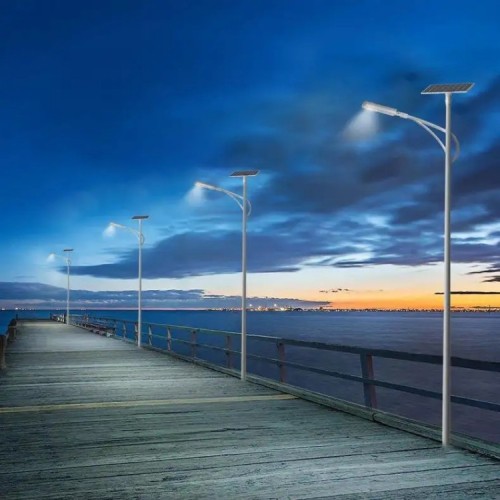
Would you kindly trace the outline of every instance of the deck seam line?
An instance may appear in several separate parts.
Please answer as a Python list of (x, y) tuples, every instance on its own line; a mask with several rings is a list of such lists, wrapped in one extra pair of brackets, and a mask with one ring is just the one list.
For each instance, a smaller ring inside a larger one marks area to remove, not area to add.
[(250, 402), (280, 400), (296, 400), (298, 397), (286, 394), (279, 394), (275, 395), (249, 396), (231, 396), (211, 398), (183, 398), (159, 400), (129, 401), (100, 402), (82, 403), (67, 403), (47, 405), (15, 406), (17, 407), (0, 407), (0, 414), (20, 413), (61, 410), (86, 409), (115, 408), (131, 407), (183, 405), (194, 404), (238, 402)]
[[(354, 457), (371, 453), (351, 453), (343, 455), (327, 455), (315, 457), (293, 458), (283, 458), (279, 460), (282, 462), (291, 463), (295, 462), (316, 460), (329, 459), (339, 459), (347, 457)], [(75, 465), (63, 467), (58, 467), (58, 469), (63, 471), (75, 469), (81, 469), (105, 466), (118, 466), (136, 464), (142, 464), (143, 460), (131, 460), (126, 462), (113, 462), (97, 465), (93, 464), (83, 465)], [(379, 452), (376, 454), (382, 454), (403, 453), (409, 451), (422, 451), (431, 449), (427, 447), (415, 448), (410, 449), (394, 450)], [(21, 470), (16, 469), (15, 473), (51, 472), (53, 468), (40, 469), (34, 468)], [(254, 455), (256, 452), (244, 452), (240, 453), (230, 453), (222, 454), (219, 456), (232, 457), (241, 457)], [(153, 463), (173, 461), (177, 461), (179, 458), (158, 458), (156, 459), (148, 459), (148, 463)], [(207, 459), (214, 458), (215, 455), (196, 455), (189, 457), (183, 459)], [(235, 466), (259, 465), (266, 465), (275, 461), (262, 461), (260, 462), (251, 462)], [(12, 473), (8, 471), (0, 471), (0, 475)], [(180, 469), (181, 472), (186, 472), (194, 469)], [(204, 470), (212, 469), (213, 467), (204, 467)], [(308, 449), (308, 447), (302, 447), (302, 449)], [(459, 453), (458, 449), (457, 451), (451, 453)], [(284, 449), (288, 451), (292, 449)], [(491, 465), (489, 464), (481, 464), (484, 465)]]
[[(389, 476), (393, 476), (409, 474), (416, 474), (437, 471), (450, 471), (456, 469), (465, 469), (481, 467), (490, 467), (496, 464), (483, 464), (471, 466), (466, 465), (451, 467), (446, 467), (403, 471), (382, 473), (366, 474), (362, 477), (365, 479)], [(185, 473), (194, 471), (191, 469), (177, 469), (174, 471), (147, 471), (112, 474), (107, 474), (99, 476), (95, 476), (96, 479), (118, 478), (135, 477), (149, 475), (159, 475), (163, 474), (168, 475), (172, 475)], [(356, 475), (350, 475), (339, 478), (333, 478), (329, 481), (336, 482), (344, 481), (348, 479), (360, 478)], [(92, 478), (65, 478), (65, 482), (78, 482)], [(229, 469), (249, 466), (246, 464), (241, 464), (233, 465), (229, 465), (222, 468)], [(469, 483), (469, 480), (465, 478), (463, 481), (458, 481), (451, 483), (446, 483), (442, 486), (453, 484), (453, 485)], [(262, 476), (261, 473), (243, 474), (246, 476)], [(213, 480), (208, 480), (209, 483), (220, 482), (220, 478)], [(208, 467), (203, 469), (204, 471), (214, 469), (218, 467)], [(316, 481), (304, 481), (303, 485), (310, 483), (316, 483)], [(42, 482), (49, 482), (53, 479), (42, 479)], [(197, 481), (190, 480), (191, 483), (196, 483)], [(185, 482), (182, 478), (179, 482)]]

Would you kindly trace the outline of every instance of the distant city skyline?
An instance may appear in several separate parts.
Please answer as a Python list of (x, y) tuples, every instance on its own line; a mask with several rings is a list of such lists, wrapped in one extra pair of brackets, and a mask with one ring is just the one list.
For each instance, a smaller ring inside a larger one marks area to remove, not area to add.
[(443, 97), (419, 94), (429, 83), (476, 82), (471, 93), (453, 98), (452, 127), (461, 144), (462, 154), (453, 167), (452, 218), (452, 305), (458, 307), (500, 307), (500, 71), (500, 30), (497, 1), (487, 0), (472, 5), (462, 0), (436, 2), (291, 0), (131, 1), (113, 2), (48, 0), (44, 2), (14, 2), (3, 6), (0, 22), (4, 44), (0, 54), (0, 137), (2, 236), (0, 251), (0, 307), (56, 307), (65, 302), (66, 269), (62, 262), (47, 262), (47, 255), (73, 247), (71, 275), (73, 307), (134, 307), (137, 287), (137, 240), (124, 230), (111, 237), (104, 232), (110, 221), (134, 227), (133, 215), (144, 214), (143, 286), (145, 307), (174, 308), (238, 307), (241, 285), (241, 211), (228, 197), (212, 192), (199, 193), (192, 188), (198, 179), (240, 193), (241, 181), (228, 177), (234, 169), (259, 169), (261, 173), (247, 184), (253, 211), (248, 221), (248, 301), (305, 307), (376, 308), (442, 308), (443, 281), (443, 152), (426, 132), (409, 122), (360, 110), (365, 99), (387, 105), (444, 126)]

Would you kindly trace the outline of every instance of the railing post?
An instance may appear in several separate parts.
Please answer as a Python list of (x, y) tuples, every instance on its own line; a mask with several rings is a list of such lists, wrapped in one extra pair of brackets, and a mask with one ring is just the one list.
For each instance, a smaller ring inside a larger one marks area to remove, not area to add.
[[(360, 358), (362, 374), (363, 379), (374, 380), (374, 376), (373, 359), (372, 355), (363, 353), (364, 354), (360, 354)], [(376, 387), (369, 382), (364, 382), (363, 384), (364, 400), (365, 406), (369, 408), (377, 408)]]
[(149, 346), (152, 346), (152, 330), (151, 325), (148, 325), (148, 342)]
[(167, 327), (167, 351), (170, 352), (172, 351), (172, 338), (171, 331), (170, 327)]
[(197, 351), (196, 347), (196, 343), (197, 339), (196, 330), (192, 330), (191, 333), (191, 356), (193, 359), (196, 358)]
[(138, 332), (138, 323), (134, 323), (134, 327), (135, 341), (136, 345), (138, 341), (138, 335), (140, 335), (140, 332)]
[(225, 352), (226, 356), (227, 368), (232, 369), (232, 336), (227, 334), (226, 339), (226, 350)]
[(285, 383), (286, 381), (286, 365), (284, 364), (285, 360), (285, 343), (281, 341), (277, 342), (278, 356), (280, 362), (279, 364), (280, 378), (280, 382)]
[(124, 321), (122, 324), (122, 335), (123, 339), (126, 339), (126, 324)]

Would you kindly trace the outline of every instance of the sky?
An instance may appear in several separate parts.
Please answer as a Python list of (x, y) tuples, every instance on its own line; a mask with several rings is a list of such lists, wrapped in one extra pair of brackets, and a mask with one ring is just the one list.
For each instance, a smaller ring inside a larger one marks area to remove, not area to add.
[[(65, 305), (67, 281), (63, 248), (71, 248), (72, 304), (76, 307), (132, 307), (136, 304), (138, 244), (136, 215), (150, 215), (143, 223), (143, 306), (153, 308), (238, 307), (241, 290), (241, 247), (242, 209), (225, 193), (192, 188), (198, 179), (241, 195), (242, 179), (229, 177), (234, 170), (259, 169), (259, 175), (248, 179), (248, 196), (253, 208), (248, 220), (248, 294), (251, 305), (356, 308), (441, 308), (443, 297), (443, 249), (444, 153), (427, 132), (408, 120), (361, 111), (363, 100), (384, 104), (444, 127), (445, 118), (444, 96), (420, 94), (431, 83), (475, 82), (472, 91), (452, 98), (452, 128), (462, 148), (452, 170), (452, 305), (458, 307), (500, 307), (500, 19), (496, 0), (469, 1), (457, 0), (265, 0), (101, 1), (28, 0), (3, 2), (0, 14), (0, 142), (1, 188), (0, 307), (56, 307)], [(110, 220), (134, 230), (106, 231)], [(46, 260), (52, 251), (59, 255), (54, 261)]]

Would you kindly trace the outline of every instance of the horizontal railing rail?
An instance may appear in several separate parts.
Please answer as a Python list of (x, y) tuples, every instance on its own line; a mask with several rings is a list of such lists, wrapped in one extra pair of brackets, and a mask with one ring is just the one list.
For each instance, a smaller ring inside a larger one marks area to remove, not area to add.
[[(437, 365), (442, 365), (442, 356), (429, 354), (380, 349), (375, 349), (288, 338), (258, 335), (247, 335), (247, 341), (274, 344), (276, 356), (248, 353), (247, 358), (277, 366), (279, 370), (279, 382), (288, 383), (287, 368), (318, 374), (362, 384), (364, 405), (369, 408), (377, 409), (377, 387), (389, 389), (434, 399), (442, 399), (442, 393), (419, 387), (375, 379), (374, 358), (389, 359)], [(235, 371), (234, 367), (235, 361), (239, 359), (240, 351), (233, 348), (234, 338), (240, 336), (240, 332), (235, 332), (144, 322), (141, 336), (142, 346), (162, 350), (195, 360), (200, 359), (199, 354), (201, 349), (225, 353), (225, 364), (204, 361), (205, 363)], [(360, 375), (313, 366), (287, 360), (286, 356), (288, 347), (304, 348), (350, 354), (359, 356)], [(133, 342), (137, 337), (137, 322), (112, 318), (98, 318), (87, 316), (71, 316), (72, 323), (91, 330), (101, 328), (113, 333), (117, 337)], [(500, 362), (478, 360), (452, 356), (451, 363), (453, 367), (470, 369), (479, 371), (500, 373)], [(478, 400), (462, 396), (452, 395), (450, 400), (454, 403), (496, 412), (500, 412), (500, 403)], [(211, 344), (204, 341), (208, 337), (224, 338), (224, 343), (220, 345)], [(175, 346), (186, 346), (188, 352), (179, 353)], [(183, 338), (173, 334), (179, 333), (184, 334)]]

